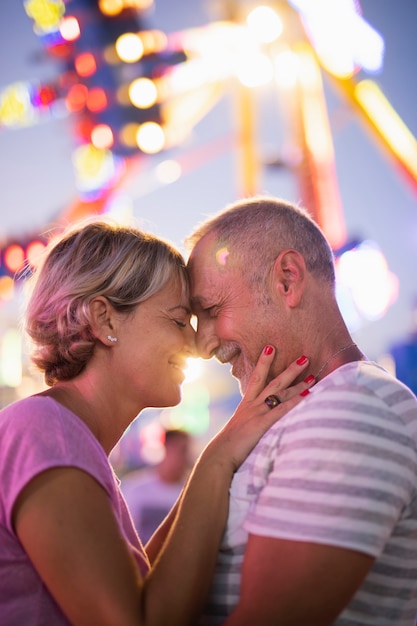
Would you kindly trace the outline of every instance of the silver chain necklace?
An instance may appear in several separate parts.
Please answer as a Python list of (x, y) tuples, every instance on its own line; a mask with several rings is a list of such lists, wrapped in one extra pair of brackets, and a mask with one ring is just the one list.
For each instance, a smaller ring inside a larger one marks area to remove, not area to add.
[(356, 348), (356, 343), (352, 342), (347, 345), (344, 346), (337, 351), (329, 357), (321, 367), (315, 376), (315, 380), (318, 381), (320, 375), (327, 366), (336, 356), (350, 348), (354, 347), (355, 346)]

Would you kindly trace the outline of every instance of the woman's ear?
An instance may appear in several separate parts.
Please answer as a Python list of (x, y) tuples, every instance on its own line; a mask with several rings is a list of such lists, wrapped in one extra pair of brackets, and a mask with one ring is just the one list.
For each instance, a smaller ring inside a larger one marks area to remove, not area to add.
[[(114, 338), (115, 331), (114, 322), (115, 314), (114, 309), (107, 299), (102, 296), (98, 296), (90, 302), (90, 310), (91, 328), (93, 335), (107, 345), (114, 343)], [(109, 339), (111, 336), (113, 339)]]
[(297, 251), (293, 249), (286, 249), (279, 254), (274, 263), (272, 275), (272, 286), (273, 292), (285, 299), (289, 307), (294, 307), (298, 305), (301, 299), (305, 286), (305, 281), (307, 272), (304, 257)]

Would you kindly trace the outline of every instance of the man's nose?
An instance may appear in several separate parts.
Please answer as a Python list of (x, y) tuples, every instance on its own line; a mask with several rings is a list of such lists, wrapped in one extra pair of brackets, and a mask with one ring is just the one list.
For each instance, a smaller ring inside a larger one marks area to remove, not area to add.
[(196, 336), (196, 332), (192, 326), (188, 325), (185, 331), (186, 333), (186, 338), (185, 342), (186, 346), (186, 350), (191, 357), (198, 357), (197, 345)]
[(214, 356), (220, 344), (219, 339), (215, 331), (214, 323), (209, 320), (202, 320), (198, 318), (197, 322), (196, 341), (198, 356), (204, 359), (209, 359)]

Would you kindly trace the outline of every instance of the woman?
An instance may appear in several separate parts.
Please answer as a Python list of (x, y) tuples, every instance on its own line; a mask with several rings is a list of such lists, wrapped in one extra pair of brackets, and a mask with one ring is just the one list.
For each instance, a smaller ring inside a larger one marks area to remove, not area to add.
[[(229, 483), (235, 470), (268, 427), (299, 401), (299, 394), (310, 385), (303, 383), (282, 391), (306, 366), (294, 363), (282, 376), (264, 386), (274, 351), (269, 346), (261, 356), (244, 399), (229, 422), (204, 450), (178, 503), (166, 523), (148, 544), (149, 558), (138, 539), (107, 457), (129, 424), (146, 407), (164, 407), (178, 404), (186, 358), (194, 354), (194, 332), (190, 322), (187, 281), (182, 256), (164, 241), (132, 228), (91, 223), (66, 234), (50, 251), (37, 274), (26, 317), (26, 329), (34, 344), (33, 361), (44, 374), (48, 390), (7, 406), (0, 414), (0, 610), (2, 626), (40, 625), (115, 626), (192, 623), (206, 594), (226, 516)], [(278, 393), (291, 399), (271, 411), (264, 402), (265, 396)]]

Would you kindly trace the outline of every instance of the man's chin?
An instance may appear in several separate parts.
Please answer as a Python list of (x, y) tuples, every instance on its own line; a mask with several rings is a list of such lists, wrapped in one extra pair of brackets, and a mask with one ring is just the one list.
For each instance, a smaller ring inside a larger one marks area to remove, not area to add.
[(241, 395), (243, 396), (245, 393), (249, 384), (250, 376), (243, 375), (241, 376), (233, 376), (237, 379)]

